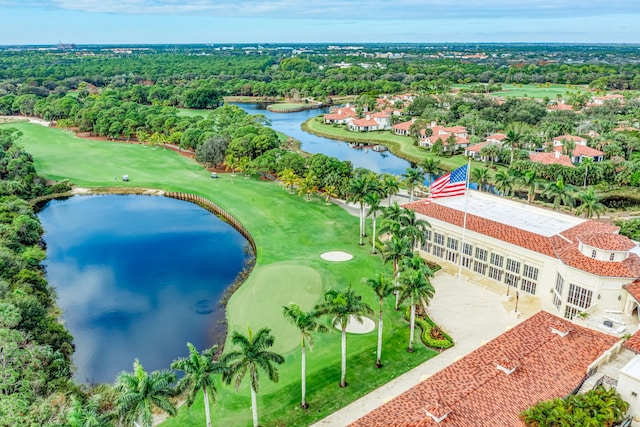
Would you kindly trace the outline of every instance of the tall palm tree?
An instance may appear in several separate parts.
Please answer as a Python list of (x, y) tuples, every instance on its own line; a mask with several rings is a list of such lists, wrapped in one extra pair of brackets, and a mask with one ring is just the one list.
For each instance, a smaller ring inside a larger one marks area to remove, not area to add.
[(587, 184), (587, 180), (589, 169), (592, 165), (593, 165), (594, 161), (592, 157), (587, 157), (583, 158), (580, 164), (585, 170), (583, 185), (583, 188), (586, 188)]
[(400, 276), (400, 300), (404, 301), (409, 298), (411, 307), (410, 328), (410, 337), (408, 351), (413, 352), (414, 350), (413, 344), (414, 340), (415, 318), (416, 304), (421, 301), (427, 305), (434, 295), (435, 291), (428, 277), (420, 270), (406, 269)]
[(347, 201), (350, 202), (358, 203), (360, 208), (360, 213), (359, 217), (360, 221), (359, 240), (359, 244), (363, 246), (363, 238), (365, 234), (364, 215), (365, 196), (371, 189), (371, 179), (369, 175), (364, 175), (362, 176), (358, 176), (352, 179), (349, 186)]
[(480, 191), (483, 191), (486, 187), (487, 182), (489, 181), (490, 175), (489, 169), (485, 167), (480, 167), (472, 169), (471, 173), (470, 180), (477, 183)]
[(285, 189), (289, 188), (290, 194), (293, 194), (293, 187), (296, 182), (298, 178), (294, 170), (288, 168), (281, 171), (278, 178), (282, 183), (282, 184)]
[(376, 254), (376, 242), (377, 236), (376, 232), (377, 220), (377, 214), (380, 210), (381, 196), (377, 193), (373, 192), (369, 193), (365, 196), (365, 201), (369, 206), (369, 214), (372, 218), (372, 254)]
[(404, 182), (409, 190), (410, 194), (410, 201), (414, 201), (414, 190), (416, 186), (423, 183), (425, 178), (425, 173), (423, 169), (418, 167), (419, 168), (407, 168), (402, 176), (404, 177)]
[(306, 344), (308, 343), (310, 349), (312, 349), (313, 343), (312, 332), (327, 332), (329, 329), (317, 322), (317, 314), (313, 311), (305, 312), (296, 304), (290, 302), (289, 306), (283, 306), (283, 316), (294, 326), (298, 329), (301, 335), (301, 389), (301, 407), (306, 410), (309, 406), (306, 400)]
[(437, 175), (442, 171), (440, 164), (440, 160), (433, 158), (426, 158), (420, 165), (426, 175), (431, 182), (435, 177)]
[(215, 396), (216, 390), (213, 374), (223, 374), (225, 371), (225, 366), (218, 361), (214, 361), (217, 346), (214, 346), (199, 353), (193, 344), (187, 343), (189, 352), (189, 356), (174, 361), (171, 365), (171, 369), (183, 371), (185, 375), (178, 381), (176, 389), (177, 393), (187, 392), (187, 399), (186, 401), (188, 408), (193, 404), (198, 393), (202, 390), (205, 409), (205, 414), (207, 427), (211, 427), (210, 402), (215, 401)]
[(398, 235), (400, 231), (402, 225), (401, 220), (404, 213), (405, 208), (400, 207), (396, 201), (394, 204), (382, 210), (381, 219), (381, 226), (379, 232), (382, 233), (388, 233), (391, 235)]
[(346, 329), (350, 318), (352, 317), (361, 322), (364, 315), (373, 313), (371, 307), (362, 301), (360, 296), (355, 294), (349, 285), (348, 289), (340, 290), (331, 289), (324, 294), (324, 301), (316, 306), (315, 309), (318, 315), (328, 315), (332, 317), (332, 326), (340, 328), (341, 332), (342, 353), (341, 366), (341, 374), (340, 387), (346, 387)]
[(519, 131), (520, 130), (515, 129), (511, 129), (507, 131), (506, 136), (503, 140), (503, 146), (509, 148), (511, 153), (510, 156), (510, 164), (513, 164), (514, 154), (514, 149), (517, 148), (524, 138), (524, 134)]
[(560, 175), (555, 182), (551, 182), (546, 185), (543, 192), (543, 196), (553, 199), (553, 209), (558, 210), (561, 203), (567, 206), (574, 206), (575, 200), (572, 194), (573, 192), (573, 187), (570, 185), (564, 183), (564, 179)]
[(331, 199), (329, 198), (334, 198), (338, 197), (337, 188), (335, 185), (329, 184), (331, 185), (326, 185), (323, 190), (325, 198), (325, 202), (328, 206), (330, 204), (329, 200)]
[(366, 283), (374, 292), (378, 298), (379, 304), (378, 334), (376, 367), (381, 368), (382, 366), (381, 361), (383, 330), (383, 307), (384, 299), (391, 295), (396, 289), (392, 278), (379, 272), (374, 278), (367, 279)]
[[(389, 261), (393, 261), (393, 274), (394, 284), (397, 289), (398, 286), (399, 263), (404, 257), (411, 256), (412, 252), (410, 238), (406, 237), (401, 238), (397, 236), (393, 235), (389, 240), (385, 241), (382, 251), (382, 259), (385, 264)], [(399, 292), (396, 292), (396, 296), (395, 309), (398, 310), (399, 302)]]
[(577, 198), (580, 202), (580, 204), (576, 209), (576, 215), (580, 216), (584, 213), (586, 218), (592, 219), (595, 214), (599, 218), (601, 214), (605, 212), (606, 208), (600, 201), (601, 197), (597, 196), (593, 188), (589, 187), (586, 191), (582, 191), (578, 193)]
[(166, 370), (147, 373), (136, 358), (133, 365), (133, 373), (123, 372), (118, 376), (116, 385), (120, 392), (117, 404), (120, 413), (124, 421), (130, 425), (137, 421), (144, 427), (151, 427), (153, 422), (152, 411), (155, 407), (174, 416), (177, 411), (169, 399), (173, 394), (173, 385), (176, 380), (176, 376), (173, 372)]
[(537, 189), (540, 185), (540, 181), (538, 179), (537, 174), (535, 170), (529, 170), (519, 179), (521, 184), (527, 189), (527, 202), (530, 203), (534, 201)]
[(320, 180), (311, 172), (307, 172), (304, 177), (297, 179), (298, 189), (298, 194), (302, 196), (302, 195), (306, 195), (306, 200), (310, 202), (310, 195), (317, 191), (317, 186)]
[(411, 242), (411, 250), (415, 249), (418, 243), (424, 244), (425, 240), (425, 233), (428, 228), (432, 228), (427, 220), (418, 218), (415, 211), (408, 209), (403, 209), (400, 219), (400, 224), (399, 237), (408, 237)]
[(387, 174), (383, 174), (381, 181), (381, 187), (385, 197), (388, 197), (388, 206), (391, 206), (392, 197), (398, 193), (400, 185), (400, 180), (397, 175)]
[(505, 196), (509, 196), (513, 191), (515, 183), (515, 178), (507, 169), (502, 169), (497, 171), (494, 177), (494, 184), (496, 189)]
[(230, 342), (241, 349), (226, 354), (223, 358), (222, 361), (227, 367), (222, 377), (228, 385), (234, 380), (236, 391), (248, 373), (250, 379), (250, 383), (252, 407), (253, 426), (258, 427), (257, 398), (257, 394), (259, 390), (259, 368), (265, 371), (271, 381), (278, 382), (279, 378), (277, 367), (273, 364), (280, 364), (284, 363), (284, 359), (281, 355), (267, 350), (274, 345), (274, 339), (269, 328), (262, 328), (254, 336), (250, 328), (248, 330), (248, 337), (234, 331)]

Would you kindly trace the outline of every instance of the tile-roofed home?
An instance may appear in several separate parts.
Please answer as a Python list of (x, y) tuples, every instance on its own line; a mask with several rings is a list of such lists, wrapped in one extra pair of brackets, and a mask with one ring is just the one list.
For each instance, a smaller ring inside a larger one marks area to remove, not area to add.
[(355, 119), (351, 121), (348, 125), (350, 130), (355, 131), (367, 131), (378, 130), (378, 122), (370, 117), (360, 119)]
[(353, 108), (349, 107), (339, 107), (339, 108), (332, 110), (332, 112), (328, 113), (323, 116), (324, 123), (329, 124), (335, 123), (340, 124), (345, 124), (358, 117), (357, 112)]
[[(596, 162), (603, 161), (605, 156), (605, 152), (590, 147), (586, 145), (576, 144), (571, 153), (570, 158), (572, 162), (576, 163), (580, 163), (584, 158), (588, 157), (592, 158)], [(553, 151), (562, 153), (563, 149), (563, 145), (556, 145), (553, 147)]]
[(392, 427), (512, 427), (525, 426), (519, 418), (519, 413), (540, 401), (563, 397), (572, 392), (584, 379), (591, 364), (616, 343), (618, 339), (601, 332), (575, 325), (545, 311), (541, 311), (400, 395), (384, 404), (353, 423), (353, 427), (383, 426)]
[(428, 221), (432, 226), (425, 234), (425, 243), (417, 249), (422, 256), (446, 268), (457, 271), (474, 282), (490, 281), (506, 292), (511, 288), (537, 297), (543, 309), (571, 319), (580, 312), (615, 309), (628, 315), (636, 309), (640, 310), (640, 291), (636, 297), (623, 287), (640, 278), (640, 258), (636, 243), (619, 234), (619, 227), (599, 220), (589, 220), (484, 193), (469, 190), (467, 196), (436, 199), (429, 203), (420, 200), (402, 206), (416, 212), (417, 216)]
[(485, 138), (485, 141), (496, 143), (502, 143), (507, 136), (506, 134), (500, 133), (495, 133), (490, 135)]
[(411, 119), (411, 120), (393, 125), (392, 128), (394, 133), (398, 135), (402, 135), (407, 136), (410, 134), (410, 128), (413, 124), (415, 121), (415, 119)]
[(560, 145), (560, 146), (564, 144), (565, 141), (572, 141), (577, 145), (586, 145), (587, 141), (585, 138), (579, 136), (571, 135), (562, 135), (560, 136), (554, 137), (553, 140), (554, 146)]
[(557, 164), (568, 167), (575, 167), (568, 156), (557, 151), (552, 153), (540, 152), (529, 152), (529, 158), (531, 162), (541, 163), (546, 165), (551, 164)]

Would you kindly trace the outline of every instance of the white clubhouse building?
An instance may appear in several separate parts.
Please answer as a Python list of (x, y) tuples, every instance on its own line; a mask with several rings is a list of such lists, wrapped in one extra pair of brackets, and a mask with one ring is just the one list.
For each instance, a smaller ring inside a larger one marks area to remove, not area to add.
[[(428, 204), (421, 200), (402, 206), (416, 212), (418, 217), (425, 219), (432, 225), (426, 234), (426, 242), (420, 251), (421, 255), (441, 265), (449, 271), (461, 272), (467, 279), (481, 284), (490, 281), (494, 288), (509, 289), (512, 295), (517, 291), (520, 296), (530, 294), (538, 299), (543, 310), (571, 320), (580, 313), (633, 316), (637, 321), (640, 302), (640, 252), (637, 243), (618, 233), (619, 227), (597, 220), (588, 220), (488, 194), (469, 190), (469, 195), (438, 199)], [(615, 332), (622, 333), (624, 329), (615, 323), (611, 328)], [(463, 232), (465, 204), (467, 208), (466, 227)]]

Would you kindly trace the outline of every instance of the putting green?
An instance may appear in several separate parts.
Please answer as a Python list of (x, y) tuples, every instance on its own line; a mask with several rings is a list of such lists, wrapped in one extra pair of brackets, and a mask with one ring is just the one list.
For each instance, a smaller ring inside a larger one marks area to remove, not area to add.
[[(281, 262), (264, 266), (255, 267), (245, 285), (241, 286), (231, 298), (227, 313), (229, 330), (246, 334), (248, 325), (254, 332), (263, 327), (270, 327), (277, 338), (273, 348), (275, 352), (286, 353), (299, 345), (300, 337), (298, 330), (287, 322), (283, 322), (283, 307), (294, 301), (304, 310), (311, 310), (320, 299), (323, 293), (323, 287), (321, 275), (318, 271), (312, 268), (291, 262)], [(257, 319), (261, 320), (259, 324), (255, 324)]]

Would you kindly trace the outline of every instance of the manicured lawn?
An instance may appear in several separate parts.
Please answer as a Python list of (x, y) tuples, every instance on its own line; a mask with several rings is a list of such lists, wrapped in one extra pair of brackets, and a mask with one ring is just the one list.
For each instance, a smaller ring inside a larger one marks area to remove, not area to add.
[[(340, 333), (335, 331), (315, 337), (314, 351), (307, 354), (308, 394), (311, 410), (299, 410), (300, 376), (299, 335), (281, 316), (282, 306), (294, 301), (306, 309), (319, 302), (325, 289), (351, 285), (374, 309), (377, 305), (374, 295), (361, 281), (383, 269), (390, 271), (390, 265), (383, 266), (379, 255), (371, 256), (368, 245), (358, 246), (358, 220), (339, 206), (326, 204), (317, 197), (308, 202), (283, 190), (275, 183), (222, 174), (218, 180), (212, 180), (208, 172), (195, 162), (172, 151), (135, 144), (83, 140), (60, 130), (32, 124), (14, 124), (25, 134), (19, 143), (34, 156), (37, 171), (50, 179), (68, 179), (82, 187), (107, 188), (112, 186), (149, 188), (188, 192), (206, 197), (230, 212), (251, 232), (258, 248), (256, 266), (249, 278), (228, 302), (227, 318), (230, 328), (246, 334), (248, 328), (271, 327), (276, 339), (275, 350), (282, 352), (287, 361), (280, 367), (280, 382), (274, 385), (261, 376), (259, 395), (259, 412), (262, 425), (309, 425), (436, 354), (420, 345), (414, 354), (406, 352), (409, 328), (389, 300), (385, 307), (384, 369), (375, 369), (376, 330), (364, 335), (348, 335), (348, 388), (338, 388), (340, 372)], [(250, 396), (247, 384), (243, 384), (237, 394), (232, 387), (219, 385), (218, 399), (211, 412), (215, 425), (251, 425)], [(166, 427), (204, 425), (203, 404), (199, 401), (190, 409), (182, 408), (178, 416), (165, 422)], [(338, 263), (321, 260), (320, 254), (341, 249), (354, 255), (354, 260)], [(113, 181), (124, 174), (129, 174), (130, 182)]]
[(309, 104), (301, 103), (277, 103), (273, 104), (269, 104), (269, 109), (272, 111), (284, 111), (297, 109), (307, 107), (308, 105)]
[[(320, 118), (316, 117), (305, 121), (302, 126), (303, 129), (312, 133), (329, 138), (342, 140), (349, 142), (364, 142), (374, 144), (380, 143), (387, 146), (391, 152), (399, 156), (407, 159), (417, 164), (427, 158), (434, 158), (438, 156), (423, 148), (414, 145), (414, 140), (406, 136), (395, 135), (390, 131), (360, 132), (354, 132), (341, 125), (336, 126), (323, 124)], [(449, 169), (454, 169), (466, 163), (467, 159), (463, 156), (456, 156), (452, 157), (439, 157), (441, 165)]]
[[(588, 90), (587, 86), (579, 86), (559, 84), (542, 85), (532, 84), (502, 84), (503, 91), (497, 92), (493, 92), (489, 95), (503, 97), (524, 97), (537, 98), (541, 99), (545, 97), (555, 100), (558, 95), (564, 96), (568, 92), (583, 92)], [(472, 84), (462, 85), (453, 85), (453, 87), (462, 88), (473, 86)]]

